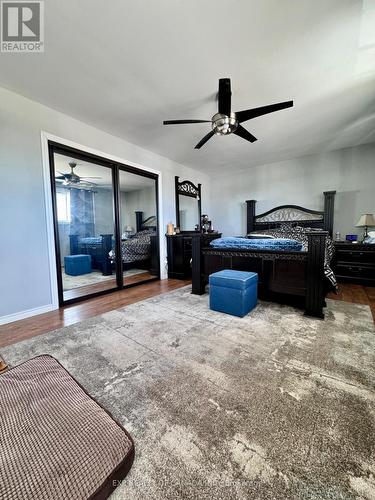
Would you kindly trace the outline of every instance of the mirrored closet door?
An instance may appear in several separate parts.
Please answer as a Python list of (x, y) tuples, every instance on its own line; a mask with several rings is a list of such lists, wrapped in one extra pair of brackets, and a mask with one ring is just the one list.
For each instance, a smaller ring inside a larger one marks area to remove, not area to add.
[(54, 152), (53, 156), (56, 211), (57, 235), (57, 250), (60, 262), (60, 285), (64, 302), (99, 292), (117, 288), (116, 275), (116, 270), (110, 254), (115, 246), (114, 191), (114, 173), (113, 168), (64, 154)]
[(158, 276), (159, 272), (157, 192), (157, 180), (151, 174), (147, 176), (125, 170), (121, 167), (119, 173), (121, 248), (124, 285), (129, 285), (150, 280)]
[(55, 239), (57, 272), (60, 306), (87, 297), (105, 293), (159, 278), (159, 257), (157, 199), (158, 179), (156, 175), (118, 164), (51, 142), (49, 146), (52, 196), (54, 215)]

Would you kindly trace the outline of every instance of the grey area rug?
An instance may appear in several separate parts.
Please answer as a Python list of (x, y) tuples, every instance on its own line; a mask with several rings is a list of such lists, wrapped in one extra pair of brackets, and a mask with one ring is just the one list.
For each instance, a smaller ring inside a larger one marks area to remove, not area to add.
[(137, 456), (130, 474), (112, 495), (113, 500), (184, 499), (262, 499), (347, 500), (375, 498), (375, 395), (375, 332), (370, 310), (367, 306), (328, 301), (325, 321), (306, 318), (301, 311), (271, 303), (260, 303), (252, 313), (242, 319), (210, 311), (207, 296), (190, 295), (190, 286), (180, 290), (109, 312), (81, 323), (4, 348), (2, 353), (8, 363), (13, 365), (39, 354), (48, 353), (56, 357), (87, 390), (133, 435)]
[[(103, 275), (102, 272), (97, 271), (93, 271), (89, 273), (81, 275), (75, 276), (67, 275), (62, 269), (63, 289), (65, 290), (69, 290), (89, 285), (97, 284), (97, 283), (114, 280), (116, 279), (116, 275), (114, 274), (107, 276)], [(130, 269), (123, 272), (124, 278), (140, 274), (147, 272), (147, 271), (139, 269)]]

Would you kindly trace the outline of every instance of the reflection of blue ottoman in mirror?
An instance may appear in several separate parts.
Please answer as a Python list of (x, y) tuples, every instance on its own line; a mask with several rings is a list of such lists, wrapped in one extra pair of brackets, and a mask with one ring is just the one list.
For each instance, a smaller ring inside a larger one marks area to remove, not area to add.
[(221, 312), (237, 316), (242, 317), (249, 313), (257, 305), (257, 295), (258, 273), (229, 270), (224, 270), (211, 274), (209, 278), (210, 309)]
[(91, 264), (91, 256), (83, 254), (79, 254), (75, 255), (64, 256), (64, 262), (65, 272), (67, 275), (76, 276), (91, 273), (92, 269)]

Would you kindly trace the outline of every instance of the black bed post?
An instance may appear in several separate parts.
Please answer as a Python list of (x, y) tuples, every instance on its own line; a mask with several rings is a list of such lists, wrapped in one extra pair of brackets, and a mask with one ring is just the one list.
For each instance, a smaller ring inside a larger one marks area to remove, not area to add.
[(202, 218), (201, 201), (201, 185), (199, 182), (198, 187), (198, 204), (199, 222), (199, 230), (201, 230), (202, 229), (201, 224)]
[(247, 208), (247, 234), (253, 231), (254, 229), (255, 208), (256, 204), (256, 200), (246, 200)]
[(205, 293), (205, 285), (202, 278), (202, 261), (201, 240), (201, 236), (198, 232), (198, 234), (192, 236), (192, 294), (201, 295)]
[(176, 220), (176, 227), (180, 228), (180, 219), (179, 200), (179, 177), (177, 176), (175, 176), (175, 200)]
[(324, 230), (329, 232), (328, 233), (332, 238), (333, 232), (334, 209), (334, 204), (336, 191), (327, 191), (323, 193), (324, 195)]
[(112, 239), (113, 235), (111, 234), (101, 234), (102, 242), (102, 254), (103, 258), (102, 273), (105, 276), (112, 275), (112, 265), (110, 260), (109, 253), (112, 249)]
[(324, 268), (325, 248), (325, 243), (328, 232), (326, 231), (315, 231), (307, 233), (308, 241), (307, 275), (306, 280), (305, 314), (306, 315), (324, 319), (324, 315), (323, 310), (325, 295)]
[(70, 255), (74, 255), (78, 254), (78, 235), (69, 235), (70, 241)]
[(143, 216), (143, 212), (141, 211), (135, 211), (136, 221), (136, 231), (137, 233), (142, 230)]

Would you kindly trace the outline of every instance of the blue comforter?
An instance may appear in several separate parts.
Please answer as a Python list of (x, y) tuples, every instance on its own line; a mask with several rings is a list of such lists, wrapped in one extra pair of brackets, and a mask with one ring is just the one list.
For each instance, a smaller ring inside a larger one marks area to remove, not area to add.
[(102, 243), (102, 237), (100, 236), (98, 237), (85, 237), (79, 238), (79, 243), (83, 244), (92, 245), (101, 245)]
[(224, 237), (213, 240), (210, 244), (213, 248), (232, 249), (261, 250), (295, 251), (302, 251), (302, 243), (295, 240), (282, 238), (266, 239), (250, 239), (235, 237)]

